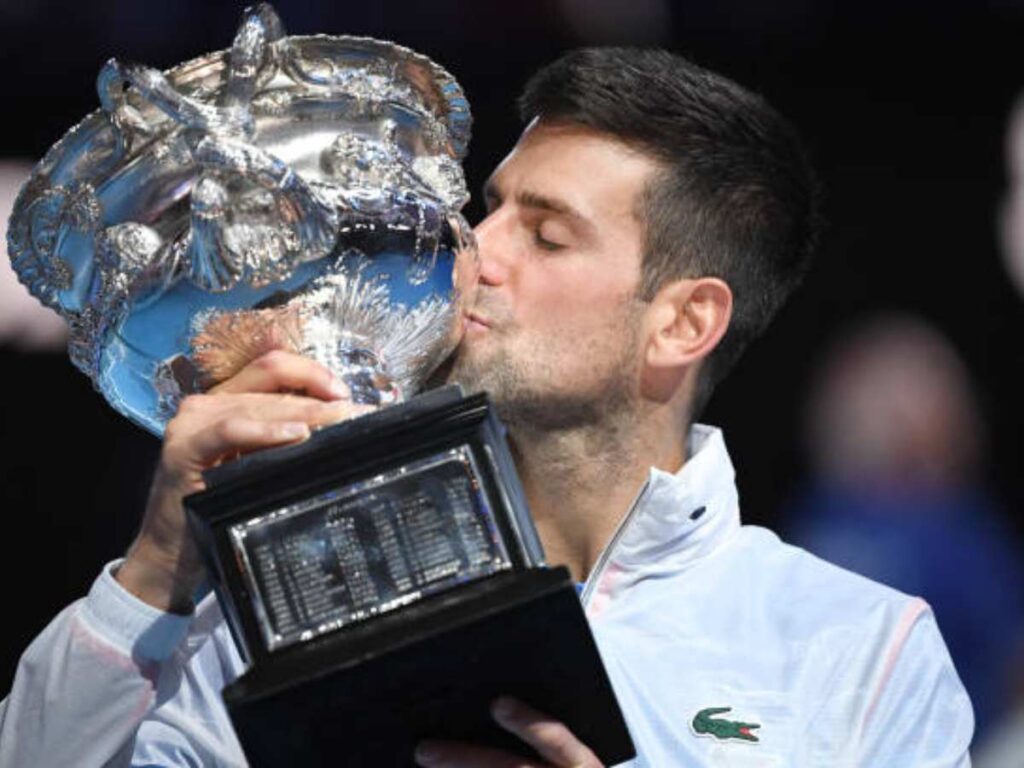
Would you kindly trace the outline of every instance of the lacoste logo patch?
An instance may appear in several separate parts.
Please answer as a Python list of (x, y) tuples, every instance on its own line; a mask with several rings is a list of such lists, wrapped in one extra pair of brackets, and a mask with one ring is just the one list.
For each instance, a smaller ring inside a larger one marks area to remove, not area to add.
[(731, 707), (714, 707), (699, 710), (690, 723), (692, 729), (696, 735), (713, 737), (719, 740), (737, 740), (756, 743), (760, 741), (753, 731), (760, 728), (760, 724), (728, 720), (718, 717), (731, 711)]

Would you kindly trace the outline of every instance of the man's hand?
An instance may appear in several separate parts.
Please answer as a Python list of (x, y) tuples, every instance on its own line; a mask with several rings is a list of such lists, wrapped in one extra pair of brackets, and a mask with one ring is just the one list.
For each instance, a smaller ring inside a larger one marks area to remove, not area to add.
[(547, 762), (539, 763), (501, 751), (453, 742), (426, 741), (418, 745), (415, 756), (418, 764), (424, 768), (604, 768), (598, 758), (568, 730), (566, 726), (514, 699), (503, 697), (494, 702), (491, 713), (498, 724), (530, 745)]
[(140, 599), (162, 610), (186, 613), (192, 609), (191, 598), (203, 577), (201, 559), (187, 527), (182, 501), (183, 497), (203, 489), (202, 471), (221, 462), (255, 450), (306, 440), (313, 428), (341, 421), (371, 410), (370, 406), (356, 405), (350, 402), (348, 388), (319, 363), (288, 352), (273, 351), (257, 359), (206, 394), (186, 397), (165, 431), (163, 447), (140, 530), (115, 578)]

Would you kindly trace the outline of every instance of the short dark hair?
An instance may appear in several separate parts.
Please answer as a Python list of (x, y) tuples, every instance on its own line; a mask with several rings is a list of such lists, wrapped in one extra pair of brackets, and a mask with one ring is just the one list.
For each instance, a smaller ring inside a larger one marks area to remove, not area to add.
[(606, 134), (653, 157), (664, 167), (643, 193), (637, 214), (646, 228), (640, 294), (649, 301), (666, 282), (684, 277), (715, 276), (727, 282), (734, 294), (733, 317), (725, 337), (705, 362), (690, 418), (701, 411), (716, 384), (731, 369), (749, 342), (760, 335), (807, 271), (820, 229), (818, 183), (794, 128), (762, 98), (726, 78), (664, 50), (631, 48), (589, 48), (574, 50), (536, 73), (528, 82), (518, 104), (524, 124), (536, 118), (578, 124)]

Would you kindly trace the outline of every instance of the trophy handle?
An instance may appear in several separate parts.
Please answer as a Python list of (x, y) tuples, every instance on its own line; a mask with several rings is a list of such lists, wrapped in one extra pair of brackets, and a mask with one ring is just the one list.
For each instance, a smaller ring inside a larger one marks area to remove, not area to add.
[(97, 82), (97, 89), (102, 108), (108, 113), (121, 134), (129, 134), (127, 144), (131, 145), (135, 132), (145, 136), (152, 131), (140, 112), (127, 103), (125, 84), (134, 87), (146, 102), (157, 108), (173, 120), (189, 128), (205, 133), (218, 133), (237, 136), (251, 136), (254, 131), (254, 121), (246, 105), (220, 107), (195, 100), (179, 92), (162, 73), (155, 69), (136, 64), (110, 59), (101, 70)]
[(273, 8), (267, 2), (246, 8), (228, 56), (229, 73), (221, 101), (222, 107), (230, 108), (247, 107), (256, 89), (259, 74), (275, 55), (275, 48), (272, 44), (284, 36), (283, 24)]
[(124, 91), (127, 78), (122, 64), (112, 57), (101, 69), (97, 78), (97, 91), (102, 109), (108, 114), (117, 144), (115, 156), (119, 158), (133, 153), (137, 147), (152, 135), (152, 130), (140, 112), (126, 101)]
[(144, 138), (152, 132), (140, 112), (126, 102), (125, 83), (133, 86), (145, 100), (182, 125), (200, 132), (250, 138), (255, 131), (255, 123), (249, 109), (249, 103), (255, 91), (259, 75), (273, 55), (273, 43), (284, 36), (283, 26), (275, 11), (265, 2), (246, 10), (228, 57), (228, 76), (218, 105), (207, 104), (182, 94), (156, 69), (110, 59), (100, 71), (97, 81), (97, 91), (102, 108), (111, 116), (123, 149), (131, 149), (136, 136)]

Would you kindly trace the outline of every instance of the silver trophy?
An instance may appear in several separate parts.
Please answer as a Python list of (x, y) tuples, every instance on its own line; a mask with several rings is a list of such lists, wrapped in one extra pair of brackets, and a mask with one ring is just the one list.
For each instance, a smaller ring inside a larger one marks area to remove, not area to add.
[(71, 328), (70, 357), (118, 411), (158, 435), (184, 395), (208, 389), (266, 351), (282, 347), (314, 357), (345, 378), (358, 402), (387, 405), (408, 398), (458, 341), (463, 305), (475, 286), (476, 254), (471, 231), (459, 211), (468, 198), (461, 165), (470, 135), (470, 109), (456, 80), (429, 59), (394, 44), (366, 38), (317, 36), (285, 37), (280, 20), (268, 4), (248, 9), (231, 49), (203, 56), (163, 72), (110, 59), (96, 81), (102, 108), (84, 119), (49, 150), (21, 191), (10, 219), (8, 243), (14, 269), (33, 295), (66, 318)]
[(348, 382), (354, 401), (388, 407), (315, 433), (306, 443), (245, 456), (206, 472), (207, 490), (184, 501), (219, 602), (249, 670), (222, 694), (251, 765), (407, 765), (419, 738), (449, 737), (521, 749), (487, 717), (489, 702), (499, 694), (515, 694), (558, 716), (610, 764), (632, 756), (631, 744), (566, 568), (547, 569), (501, 427), (484, 394), (464, 397), (456, 387), (417, 394), (427, 376), (457, 345), (476, 285), (478, 261), (471, 230), (459, 212), (468, 198), (461, 165), (471, 130), (468, 105), (456, 80), (429, 59), (390, 43), (357, 37), (285, 37), (275, 11), (264, 4), (247, 10), (231, 49), (203, 56), (163, 72), (110, 60), (97, 78), (101, 108), (68, 132), (39, 163), (16, 201), (7, 236), (14, 269), (34, 295), (69, 321), (71, 358), (115, 408), (158, 435), (185, 395), (209, 389), (269, 350), (285, 349), (311, 356)]

